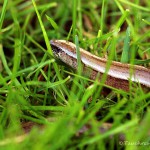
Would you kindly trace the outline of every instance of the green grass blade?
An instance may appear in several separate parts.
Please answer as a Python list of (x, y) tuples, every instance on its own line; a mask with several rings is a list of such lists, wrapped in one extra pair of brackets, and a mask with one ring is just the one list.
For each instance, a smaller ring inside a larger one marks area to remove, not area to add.
[(47, 34), (47, 33), (44, 26), (39, 13), (38, 10), (37, 6), (34, 0), (32, 0), (32, 2), (34, 6), (38, 19), (43, 33), (44, 38), (46, 45), (47, 49), (51, 56), (53, 56), (53, 54), (50, 44)]
[(121, 57), (121, 62), (126, 63), (130, 62), (129, 61), (129, 52), (130, 48), (129, 50), (130, 46), (130, 28), (128, 27), (126, 31), (126, 37), (125, 37), (123, 49)]
[(47, 20), (49, 21), (55, 30), (58, 30), (59, 28), (55, 21), (53, 19), (46, 15)]
[(8, 0), (4, 0), (3, 6), (0, 19), (0, 34), (1, 32), (1, 31), (3, 23), (5, 16), (6, 11), (8, 2)]

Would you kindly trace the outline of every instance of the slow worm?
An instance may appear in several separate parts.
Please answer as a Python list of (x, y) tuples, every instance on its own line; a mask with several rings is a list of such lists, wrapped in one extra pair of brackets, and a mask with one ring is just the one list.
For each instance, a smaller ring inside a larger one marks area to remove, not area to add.
[[(113, 87), (127, 91), (129, 90), (129, 80), (134, 81), (132, 82), (140, 83), (142, 86), (150, 88), (150, 69), (148, 69), (144, 67), (136, 65), (126, 64), (114, 61), (112, 61), (109, 69), (107, 73), (107, 78), (105, 82), (105, 84)], [(100, 78), (101, 80), (102, 76), (105, 72), (107, 65), (107, 59), (98, 57), (99, 56), (94, 55), (87, 51), (81, 48), (79, 48), (81, 61), (84, 67), (83, 68), (83, 72), (89, 73), (89, 75), (91, 79), (95, 79), (99, 73)], [(63, 40), (51, 40), (50, 42), (54, 55), (62, 61), (72, 67), (76, 69), (77, 69), (78, 63), (77, 65), (77, 60), (76, 45), (70, 42)], [(90, 74), (88, 68), (91, 68)]]

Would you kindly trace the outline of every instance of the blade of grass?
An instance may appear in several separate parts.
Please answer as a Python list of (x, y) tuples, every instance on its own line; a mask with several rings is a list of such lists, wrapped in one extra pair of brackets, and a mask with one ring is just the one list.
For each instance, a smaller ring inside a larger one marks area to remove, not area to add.
[(79, 46), (78, 36), (76, 34), (75, 39), (76, 50), (77, 56), (77, 67), (78, 65), (77, 70), (79, 75), (81, 75), (82, 69), (81, 57), (80, 53)]
[(53, 54), (50, 44), (46, 31), (42, 21), (39, 13), (35, 2), (36, 1), (32, 0), (32, 2), (34, 6), (34, 8), (35, 10), (40, 24), (43, 34), (46, 45), (47, 49), (51, 56), (53, 56)]
[(103, 34), (104, 26), (104, 13), (105, 15), (104, 11), (105, 13), (104, 7), (105, 9), (105, 0), (103, 0), (102, 3), (101, 13), (100, 24), (101, 36)]
[[(126, 20), (128, 24), (129, 28), (130, 26), (131, 32), (133, 36), (134, 37), (136, 38), (135, 34), (135, 30), (133, 25), (131, 21), (129, 20), (131, 19), (126, 18)], [(123, 15), (125, 11), (124, 9), (118, 0), (114, 0), (120, 10)], [(134, 39), (135, 38), (133, 38), (133, 39)]]
[(140, 6), (129, 1), (123, 0), (117, 0), (128, 5), (136, 8), (140, 10), (147, 11), (145, 12), (150, 12), (150, 8), (149, 10), (147, 7)]
[(50, 64), (56, 62), (54, 61), (56, 60), (52, 59), (50, 60), (49, 60), (39, 64), (38, 65), (37, 69), (36, 69), (30, 73), (28, 74), (27, 78), (31, 78), (29, 77), (31, 76), (36, 72), (44, 67), (45, 65)]
[(19, 70), (21, 59), (21, 50), (22, 44), (20, 40), (21, 39), (16, 38), (15, 41), (15, 50), (14, 57), (13, 61), (14, 59), (13, 71), (12, 72), (14, 77), (15, 77), (15, 73), (16, 75), (18, 68)]
[(73, 25), (73, 38), (75, 42), (76, 29), (76, 25), (77, 19), (76, 21), (77, 17), (77, 0), (74, 0), (73, 3), (72, 15)]
[(150, 25), (150, 21), (148, 21), (144, 19), (142, 19), (143, 22), (149, 25)]
[(83, 28), (82, 17), (82, 0), (78, 0), (78, 12), (79, 24), (80, 38), (81, 39), (83, 39), (83, 30), (82, 32)]
[(11, 75), (12, 74), (10, 68), (8, 67), (8, 63), (7, 63), (3, 49), (2, 45), (0, 43), (0, 57), (2, 61), (4, 67), (8, 75)]
[(126, 31), (126, 37), (125, 37), (123, 49), (121, 57), (121, 62), (124, 63), (128, 63), (129, 61), (129, 55), (130, 41), (130, 28), (128, 27)]
[(8, 0), (4, 0), (4, 1), (1, 14), (0, 21), (0, 34), (1, 32), (1, 31), (3, 23), (5, 16), (6, 11), (8, 2)]
[(51, 23), (52, 27), (57, 31), (59, 28), (55, 21), (53, 19), (46, 15), (47, 20)]
[(127, 18), (129, 14), (130, 10), (129, 12), (129, 9), (126, 9), (121, 17), (116, 24), (116, 30), (120, 29), (121, 26)]

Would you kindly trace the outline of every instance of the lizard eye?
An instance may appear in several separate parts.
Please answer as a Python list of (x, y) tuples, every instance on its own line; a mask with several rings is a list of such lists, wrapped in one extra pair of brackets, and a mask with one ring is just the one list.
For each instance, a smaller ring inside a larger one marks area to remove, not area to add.
[(52, 44), (51, 45), (52, 49), (54, 54), (57, 55), (61, 52), (61, 49), (56, 46)]

